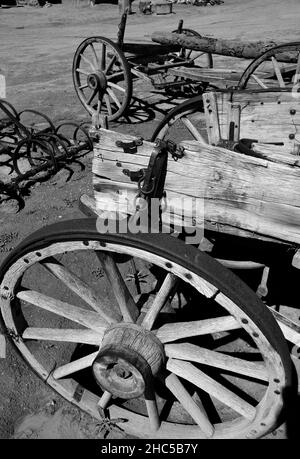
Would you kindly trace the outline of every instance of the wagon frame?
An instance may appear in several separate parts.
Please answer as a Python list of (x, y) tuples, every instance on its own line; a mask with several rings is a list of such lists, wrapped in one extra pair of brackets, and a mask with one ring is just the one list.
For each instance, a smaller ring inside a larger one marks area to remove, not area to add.
[[(210, 44), (211, 39), (203, 37), (196, 31), (183, 27), (183, 20), (179, 21), (177, 28), (166, 38), (158, 33), (153, 33), (152, 42), (144, 41), (128, 42), (124, 41), (127, 13), (124, 13), (120, 22), (116, 43), (107, 37), (97, 36), (86, 38), (78, 47), (74, 55), (72, 72), (75, 91), (86, 110), (94, 117), (105, 116), (111, 121), (116, 121), (128, 112), (133, 97), (133, 78), (141, 79), (152, 85), (155, 90), (164, 90), (173, 97), (190, 97), (203, 94), (208, 89), (226, 89), (231, 88), (242, 89), (267, 89), (270, 82), (272, 87), (284, 88), (286, 84), (285, 80), (287, 76), (291, 85), (294, 75), (300, 75), (300, 64), (298, 58), (300, 43), (295, 42), (278, 45), (273, 42), (259, 42), (249, 45), (250, 51), (244, 45), (244, 50), (237, 49), (237, 56), (246, 58), (255, 57), (244, 71), (230, 70), (226, 68), (214, 68), (213, 52), (230, 56), (235, 54), (236, 41), (224, 40), (226, 51)], [(264, 65), (268, 60), (273, 64), (265, 71)]]

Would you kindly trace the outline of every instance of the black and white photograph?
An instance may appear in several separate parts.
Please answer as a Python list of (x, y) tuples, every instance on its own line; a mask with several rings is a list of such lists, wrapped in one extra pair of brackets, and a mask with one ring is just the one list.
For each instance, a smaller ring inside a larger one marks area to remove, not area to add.
[[(0, 440), (95, 440), (80, 450), (86, 455), (129, 457), (160, 455), (201, 456), (204, 440), (296, 440), (300, 433), (300, 33), (300, 0), (0, 0)], [(20, 451), (41, 448), (35, 444), (15, 442)]]

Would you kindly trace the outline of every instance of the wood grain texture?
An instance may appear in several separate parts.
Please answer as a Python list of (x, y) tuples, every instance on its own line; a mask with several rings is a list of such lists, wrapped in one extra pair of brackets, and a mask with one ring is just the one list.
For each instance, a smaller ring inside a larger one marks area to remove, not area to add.
[[(168, 170), (165, 184), (166, 196), (163, 221), (173, 218), (179, 223), (192, 227), (194, 214), (192, 206), (185, 205), (184, 198), (190, 197), (197, 207), (196, 224), (200, 229), (205, 222), (205, 228), (237, 235), (249, 235), (262, 238), (266, 237), (288, 242), (300, 243), (300, 209), (299, 164), (297, 156), (285, 155), (281, 163), (279, 152), (275, 159), (271, 155), (265, 159), (248, 156), (216, 146), (200, 144), (196, 141), (181, 142), (184, 149), (184, 157), (176, 162), (170, 159), (168, 163)], [(95, 198), (99, 209), (111, 210), (118, 209), (129, 214), (135, 213), (135, 198), (137, 194), (137, 184), (122, 172), (126, 169), (136, 171), (147, 166), (154, 145), (145, 141), (135, 154), (126, 153), (115, 145), (116, 139), (132, 140), (134, 137), (108, 131), (100, 131), (101, 135), (100, 143), (95, 145), (93, 166)], [(182, 218), (182, 203), (184, 207), (184, 218)], [(228, 126), (227, 116), (223, 126)], [(242, 100), (247, 100), (243, 93)], [(267, 94), (266, 101), (271, 96)]]

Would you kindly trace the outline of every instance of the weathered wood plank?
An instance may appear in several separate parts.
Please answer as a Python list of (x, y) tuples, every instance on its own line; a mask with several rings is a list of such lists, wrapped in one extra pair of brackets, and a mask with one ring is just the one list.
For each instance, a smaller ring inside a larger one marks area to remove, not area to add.
[[(196, 141), (182, 142), (185, 149), (183, 158), (178, 161), (169, 160), (165, 188), (167, 194), (165, 216), (175, 205), (175, 213), (179, 215), (181, 200), (189, 195), (194, 201), (202, 203), (196, 216), (196, 224), (200, 226), (204, 217), (206, 227), (214, 226), (215, 231), (219, 231), (219, 225), (225, 225), (236, 235), (240, 230), (244, 230), (284, 241), (300, 243), (300, 192), (299, 181), (300, 173), (298, 164), (294, 167), (295, 157), (287, 164), (280, 161), (280, 154), (275, 162), (246, 155), (210, 145), (202, 145)], [(98, 202), (122, 203), (125, 209), (129, 204), (134, 212), (133, 201), (137, 192), (137, 184), (130, 181), (129, 177), (123, 173), (123, 169), (136, 170), (146, 167), (153, 148), (152, 143), (144, 142), (136, 154), (127, 154), (115, 145), (115, 138), (131, 140), (132, 137), (114, 133), (101, 132), (100, 144), (96, 145), (93, 166), (95, 195)], [(184, 217), (192, 217), (192, 209), (184, 208)]]
[[(287, 93), (269, 92), (254, 93), (235, 91), (234, 92), (212, 93), (208, 93), (204, 95), (204, 100), (211, 101), (214, 96), (218, 114), (218, 121), (207, 114), (207, 126), (210, 127), (212, 123), (219, 123), (220, 134), (222, 139), (228, 139), (228, 126), (229, 106), (240, 106), (240, 129), (239, 138), (252, 138), (257, 140), (262, 143), (273, 142), (279, 142), (283, 144), (280, 148), (282, 152), (294, 154), (296, 155), (300, 153), (299, 133), (300, 125), (300, 116), (299, 103), (298, 99), (292, 97), (291, 93)], [(210, 129), (217, 129), (213, 127)]]

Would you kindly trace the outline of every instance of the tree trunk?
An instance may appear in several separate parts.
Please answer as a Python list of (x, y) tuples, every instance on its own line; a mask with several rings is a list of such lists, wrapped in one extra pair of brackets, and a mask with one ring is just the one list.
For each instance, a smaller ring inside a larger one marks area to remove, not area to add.
[[(260, 56), (264, 52), (275, 46), (281, 44), (273, 41), (263, 42), (265, 41), (249, 42), (243, 42), (237, 39), (219, 39), (208, 37), (186, 36), (188, 35), (183, 34), (164, 32), (154, 32), (152, 35), (152, 41), (165, 45), (176, 45), (197, 51), (201, 51), (209, 53), (248, 59), (254, 59)], [(281, 53), (280, 54), (280, 61), (285, 62), (291, 62), (295, 61), (295, 54), (292, 50), (291, 52), (286, 51)]]

